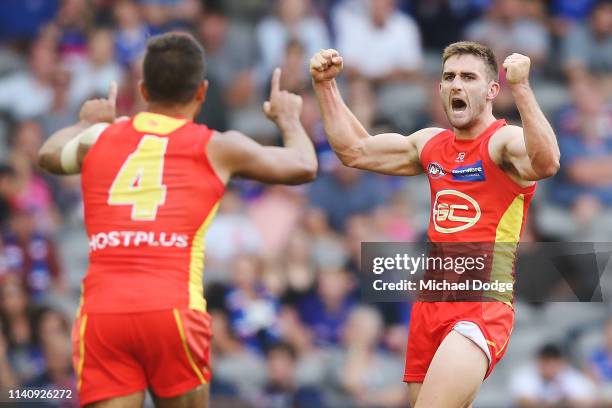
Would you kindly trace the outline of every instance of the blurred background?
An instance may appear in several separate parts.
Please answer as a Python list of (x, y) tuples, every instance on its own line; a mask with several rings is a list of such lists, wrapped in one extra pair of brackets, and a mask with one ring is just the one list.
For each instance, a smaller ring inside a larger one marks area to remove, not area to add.
[[(429, 193), (426, 177), (404, 178), (383, 177), (343, 167), (328, 146), (308, 75), (308, 58), (319, 49), (335, 47), (343, 54), (346, 68), (339, 85), (349, 106), (370, 132), (394, 131), (407, 134), (423, 126), (448, 126), (437, 93), (443, 46), (466, 38), (491, 45), (500, 62), (512, 52), (527, 54), (532, 60), (531, 82), (542, 107), (557, 132), (562, 152), (562, 170), (552, 179), (539, 183), (524, 240), (612, 242), (612, 2), (591, 0), (222, 0), (1, 0), (0, 9), (0, 388), (41, 387), (76, 388), (70, 360), (70, 330), (87, 264), (87, 238), (84, 232), (79, 177), (53, 178), (36, 167), (37, 150), (51, 133), (78, 120), (79, 106), (88, 98), (106, 95), (110, 80), (119, 81), (118, 115), (131, 115), (145, 108), (137, 89), (147, 37), (170, 30), (189, 30), (205, 47), (210, 92), (198, 121), (218, 130), (237, 129), (266, 144), (280, 143), (279, 133), (261, 112), (273, 67), (283, 67), (282, 87), (304, 96), (303, 123), (317, 148), (321, 171), (315, 183), (296, 187), (268, 186), (243, 180), (233, 180), (207, 236), (205, 280), (209, 311), (214, 321), (212, 407), (408, 407), (406, 387), (402, 382), (410, 303), (364, 304), (357, 281), (361, 241), (422, 241), (429, 217)], [(612, 328), (610, 307), (600, 303), (518, 304), (516, 324), (506, 357), (483, 386), (474, 407), (571, 407), (612, 406)], [(501, 74), (502, 91), (495, 104), (496, 114), (514, 123), (521, 121)], [(51, 402), (56, 406), (77, 406), (74, 400)]]

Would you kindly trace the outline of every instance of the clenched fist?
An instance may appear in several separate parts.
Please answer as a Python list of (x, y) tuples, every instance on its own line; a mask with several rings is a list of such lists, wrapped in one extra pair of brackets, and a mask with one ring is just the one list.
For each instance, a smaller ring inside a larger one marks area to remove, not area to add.
[(113, 81), (110, 86), (108, 98), (93, 99), (85, 102), (80, 111), (80, 117), (81, 121), (93, 124), (102, 122), (113, 123), (116, 117), (116, 103), (118, 88), (117, 83)]
[(336, 77), (342, 70), (343, 66), (343, 60), (338, 51), (333, 49), (328, 49), (326, 50), (321, 50), (312, 57), (310, 61), (310, 73), (315, 83), (316, 82), (321, 82), (330, 81)]
[(300, 96), (287, 91), (280, 90), (281, 68), (276, 68), (273, 73), (271, 84), (271, 90), (269, 100), (264, 102), (263, 109), (265, 114), (269, 119), (278, 124), (285, 120), (298, 120), (301, 114), (302, 104), (302, 99)]
[(530, 68), (530, 58), (521, 54), (515, 53), (507, 57), (504, 62), (503, 65), (506, 71), (506, 78), (509, 85), (513, 85), (524, 84), (528, 83), (529, 72)]

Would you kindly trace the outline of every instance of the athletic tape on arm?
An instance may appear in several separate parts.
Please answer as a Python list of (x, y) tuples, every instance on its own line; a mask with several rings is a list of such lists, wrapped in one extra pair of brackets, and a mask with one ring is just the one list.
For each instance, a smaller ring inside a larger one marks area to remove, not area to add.
[(68, 174), (77, 174), (80, 170), (80, 165), (78, 161), (78, 148), (80, 144), (93, 145), (97, 140), (101, 134), (109, 125), (108, 123), (97, 123), (82, 131), (68, 142), (62, 149), (60, 159), (63, 170)]

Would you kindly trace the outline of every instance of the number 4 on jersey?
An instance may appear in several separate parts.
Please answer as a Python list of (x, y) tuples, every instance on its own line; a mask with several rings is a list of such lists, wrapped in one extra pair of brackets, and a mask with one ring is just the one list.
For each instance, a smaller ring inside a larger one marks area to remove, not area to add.
[(146, 221), (155, 220), (159, 206), (165, 204), (166, 192), (166, 186), (162, 184), (164, 157), (169, 139), (154, 136), (146, 135), (141, 140), (136, 150), (128, 156), (114, 180), (109, 191), (108, 205), (132, 205), (131, 219), (137, 221)]

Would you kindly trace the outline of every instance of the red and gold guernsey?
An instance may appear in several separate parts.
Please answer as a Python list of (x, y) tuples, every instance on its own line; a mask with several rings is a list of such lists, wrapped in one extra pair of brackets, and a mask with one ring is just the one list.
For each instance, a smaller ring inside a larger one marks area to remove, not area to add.
[[(506, 125), (505, 120), (497, 120), (475, 139), (469, 140), (459, 140), (451, 130), (442, 131), (427, 142), (421, 151), (420, 159), (429, 179), (431, 194), (431, 211), (428, 236), (430, 242), (487, 243), (495, 243), (494, 259), (490, 260), (490, 278), (507, 282), (513, 282), (516, 243), (520, 239), (529, 206), (537, 185), (525, 187), (519, 185), (494, 163), (489, 154), (489, 141), (498, 129)], [(512, 301), (512, 294), (507, 294), (502, 301)], [(496, 243), (514, 243), (500, 250), (501, 245)]]
[(85, 221), (89, 242), (89, 268), (83, 282), (81, 313), (126, 313), (178, 308), (188, 308), (205, 311), (206, 306), (203, 294), (204, 234), (215, 213), (225, 188), (211, 166), (206, 155), (206, 146), (214, 131), (188, 120), (144, 112), (131, 119), (108, 126), (87, 154), (82, 164), (82, 185)]

